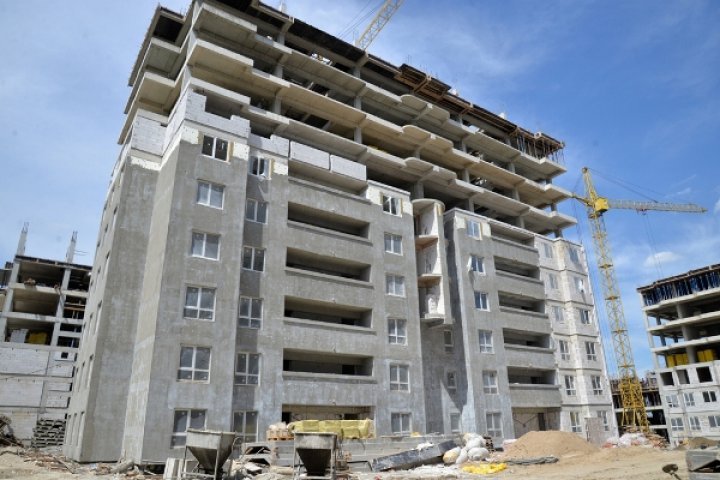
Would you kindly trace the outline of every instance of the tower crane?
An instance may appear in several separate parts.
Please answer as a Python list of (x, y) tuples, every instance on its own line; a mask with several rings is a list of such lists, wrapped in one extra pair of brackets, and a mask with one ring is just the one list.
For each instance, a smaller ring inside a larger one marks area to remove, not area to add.
[(592, 228), (592, 235), (594, 243), (598, 268), (601, 275), (603, 292), (613, 345), (614, 355), (618, 369), (620, 401), (622, 412), (622, 427), (636, 427), (646, 432), (650, 430), (642, 393), (642, 387), (635, 368), (630, 339), (611, 255), (603, 214), (611, 209), (628, 209), (643, 212), (650, 210), (695, 213), (702, 213), (707, 210), (694, 204), (679, 204), (655, 202), (641, 202), (625, 200), (611, 200), (599, 195), (595, 188), (588, 168), (584, 167), (582, 171), (586, 193), (584, 197), (573, 193), (573, 197), (585, 205)]
[(404, 0), (386, 0), (374, 18), (355, 42), (355, 46), (365, 51), (389, 21), (402, 4)]

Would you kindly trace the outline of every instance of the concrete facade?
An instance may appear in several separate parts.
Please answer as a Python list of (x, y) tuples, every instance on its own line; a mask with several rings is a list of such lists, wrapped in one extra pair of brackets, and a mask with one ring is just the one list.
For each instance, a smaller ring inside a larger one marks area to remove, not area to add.
[(33, 431), (39, 420), (64, 420), (74, 384), (81, 377), (73, 378), (76, 356), (82, 336), (90, 267), (72, 263), (72, 252), (66, 262), (25, 256), (25, 230), (24, 228), (17, 254), (12, 262), (6, 262), (4, 274), (0, 276), (0, 382), (0, 414), (10, 417), (14, 436), (28, 445), (33, 439)]
[[(378, 435), (462, 431), (488, 432), (498, 441), (535, 429), (584, 430), (584, 418), (612, 409), (584, 258), (580, 247), (560, 238), (562, 230), (576, 221), (555, 209), (570, 193), (551, 184), (564, 171), (559, 154), (563, 143), (545, 135), (531, 133), (456, 96), (442, 83), (406, 65), (395, 67), (263, 4), (195, 1), (184, 17), (159, 7), (130, 78), (132, 90), (102, 220), (88, 308), (98, 320), (77, 361), (92, 365), (88, 382), (72, 397), (65, 454), (82, 462), (123, 458), (155, 462), (182, 455), (185, 428), (192, 426), (238, 431), (247, 442), (262, 439), (269, 424), (299, 419), (372, 418)], [(550, 304), (590, 310), (589, 325), (569, 314), (564, 328), (557, 328), (547, 312)], [(558, 338), (571, 340), (575, 353), (559, 362)], [(596, 343), (596, 358), (586, 362), (577, 348), (586, 341)], [(577, 266), (562, 260), (567, 249), (578, 250)], [(568, 286), (579, 277), (587, 288), (577, 294)], [(601, 376), (601, 392), (589, 390), (592, 376)], [(575, 390), (560, 387), (564, 376), (574, 376)], [(550, 289), (545, 273), (552, 272), (560, 281)], [(540, 256), (547, 244), (554, 257)]]
[(671, 445), (675, 445), (691, 437), (703, 437), (720, 441), (720, 359), (720, 275), (720, 265), (712, 265), (679, 275), (659, 280), (650, 285), (637, 288), (643, 302), (648, 336), (657, 376), (667, 430)]

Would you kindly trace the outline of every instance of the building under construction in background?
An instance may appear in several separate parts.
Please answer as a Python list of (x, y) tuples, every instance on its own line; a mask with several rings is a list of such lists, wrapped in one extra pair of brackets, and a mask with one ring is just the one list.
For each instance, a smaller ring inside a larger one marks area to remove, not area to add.
[(675, 445), (688, 438), (699, 436), (720, 441), (720, 300), (720, 265), (712, 265), (679, 275), (658, 280), (650, 285), (638, 288), (642, 301), (649, 341), (657, 375), (671, 444)]
[(91, 267), (74, 263), (75, 234), (72, 239), (66, 257), (63, 261), (40, 258), (25, 255), (27, 225), (21, 233), (16, 256), (0, 273), (0, 414), (10, 418), (13, 435), (25, 444), (35, 447), (63, 445), (66, 413), (73, 387), (73, 376), (77, 352), (81, 340)]
[[(657, 377), (653, 372), (648, 372), (644, 378), (639, 379), (642, 391), (642, 395), (648, 422), (649, 431), (654, 433), (667, 440), (669, 439), (667, 429), (665, 415), (661, 398)], [(619, 380), (611, 378), (610, 382), (613, 402), (617, 424), (622, 428), (622, 422), (624, 410), (619, 389)]]
[(255, 1), (195, 0), (185, 16), (158, 7), (128, 80), (131, 90), (99, 233), (88, 306), (88, 326), (77, 363), (80, 381), (71, 401), (64, 454), (82, 461), (126, 459), (163, 463), (168, 456), (181, 456), (187, 427), (237, 431), (244, 442), (260, 440), (271, 423), (301, 419), (373, 419), (377, 435), (408, 435), (413, 432), (481, 432), (499, 441), (533, 430), (561, 429), (587, 435), (587, 424), (609, 437), (616, 429), (584, 249), (562, 238), (562, 231), (576, 222), (556, 208), (572, 194), (552, 183), (563, 172), (562, 142), (542, 133), (533, 133), (452, 93), (450, 86), (409, 65), (395, 66), (302, 21)]

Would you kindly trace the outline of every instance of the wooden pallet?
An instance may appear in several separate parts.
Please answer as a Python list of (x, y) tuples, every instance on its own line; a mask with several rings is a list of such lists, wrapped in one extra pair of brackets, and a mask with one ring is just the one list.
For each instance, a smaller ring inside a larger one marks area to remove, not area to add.
[(275, 431), (267, 430), (266, 433), (266, 437), (268, 441), (282, 441), (293, 440), (294, 438), (292, 434), (285, 430), (279, 430)]

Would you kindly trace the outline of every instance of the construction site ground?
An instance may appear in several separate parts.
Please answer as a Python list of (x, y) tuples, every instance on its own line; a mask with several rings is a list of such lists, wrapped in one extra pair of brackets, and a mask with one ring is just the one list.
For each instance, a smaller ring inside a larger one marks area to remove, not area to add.
[[(626, 448), (599, 449), (592, 453), (570, 453), (560, 457), (558, 463), (526, 466), (509, 466), (505, 471), (491, 475), (481, 475), (465, 473), (455, 467), (428, 466), (406, 471), (376, 473), (372, 472), (352, 474), (351, 478), (363, 480), (420, 479), (424, 480), (439, 479), (475, 479), (484, 478), (538, 480), (550, 479), (557, 480), (583, 479), (588, 480), (611, 480), (622, 479), (643, 480), (672, 478), (661, 471), (663, 464), (674, 463), (679, 466), (678, 474), (683, 480), (688, 478), (687, 470), (685, 466), (685, 450), (663, 450), (638, 446)], [(92, 465), (68, 465), (78, 473), (70, 473), (69, 469), (57, 463), (47, 462), (47, 456), (39, 455), (13, 448), (0, 449), (0, 480), (86, 480), (103, 478), (123, 480), (159, 479), (163, 476), (144, 475), (137, 473), (96, 475)], [(258, 480), (289, 480), (292, 476), (269, 472), (253, 477)]]

